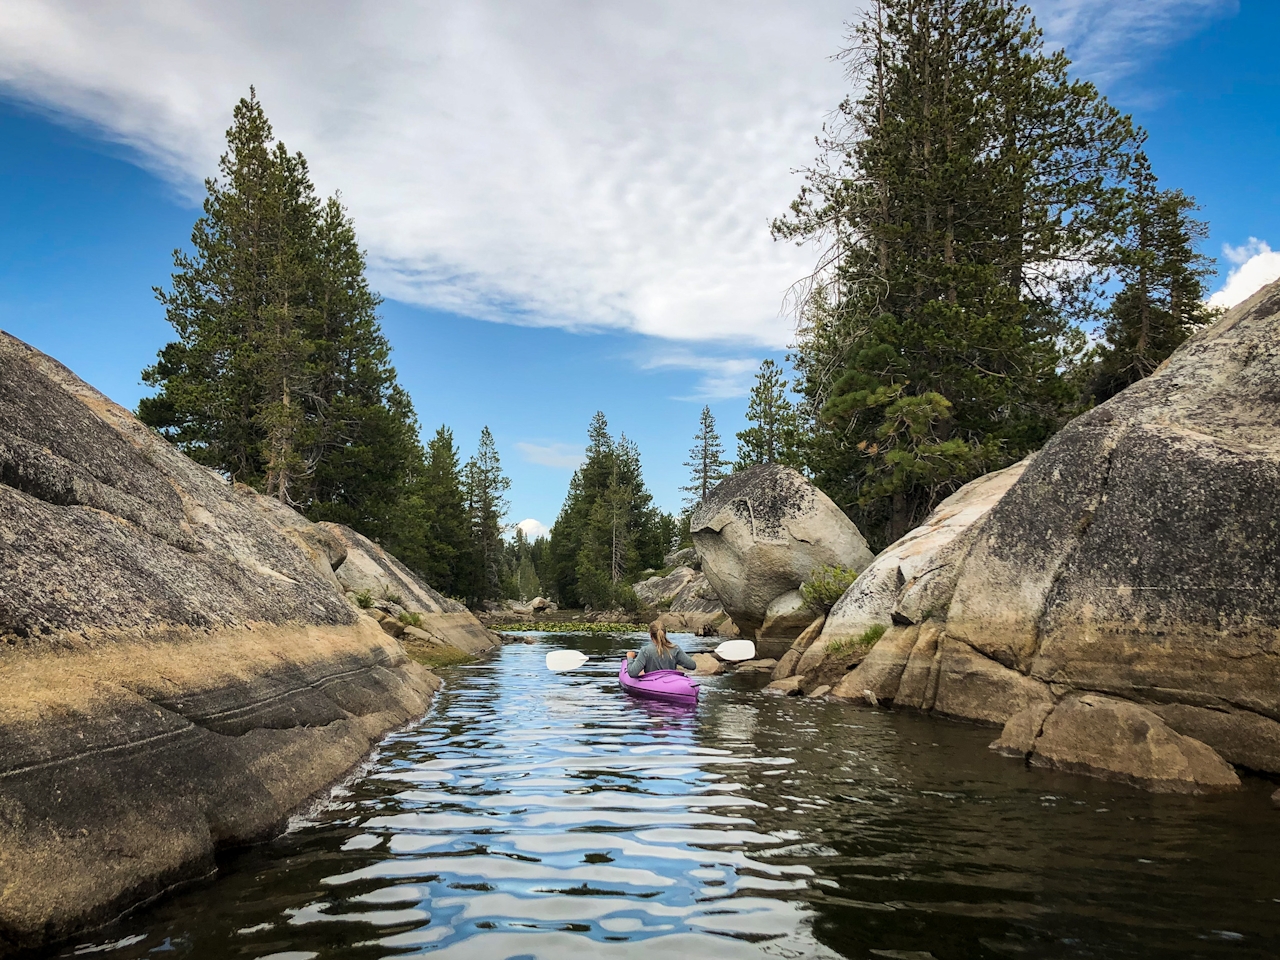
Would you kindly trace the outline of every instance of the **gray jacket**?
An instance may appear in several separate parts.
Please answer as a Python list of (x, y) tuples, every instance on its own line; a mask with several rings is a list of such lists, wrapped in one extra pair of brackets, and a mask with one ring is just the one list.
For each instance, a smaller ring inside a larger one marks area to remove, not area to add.
[(688, 669), (696, 669), (697, 663), (677, 645), (663, 656), (659, 654), (654, 643), (650, 641), (638, 652), (636, 657), (628, 663), (627, 670), (630, 677), (637, 678), (644, 672), (674, 669), (678, 666)]

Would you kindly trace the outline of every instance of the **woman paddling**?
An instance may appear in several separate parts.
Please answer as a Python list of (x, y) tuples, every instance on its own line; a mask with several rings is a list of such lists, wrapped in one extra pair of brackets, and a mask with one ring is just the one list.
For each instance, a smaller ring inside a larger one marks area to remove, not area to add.
[(630, 677), (636, 678), (646, 673), (658, 670), (672, 670), (679, 666), (688, 669), (697, 669), (697, 663), (677, 645), (668, 639), (664, 628), (659, 621), (654, 621), (649, 626), (650, 641), (638, 652), (628, 651), (627, 656), (630, 661), (627, 666), (627, 672)]

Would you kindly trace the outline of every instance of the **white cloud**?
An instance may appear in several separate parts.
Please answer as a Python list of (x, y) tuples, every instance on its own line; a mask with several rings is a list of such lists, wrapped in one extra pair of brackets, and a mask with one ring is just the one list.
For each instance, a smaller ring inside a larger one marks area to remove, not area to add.
[(1136, 72), (1158, 49), (1170, 46), (1200, 30), (1212, 19), (1234, 14), (1238, 8), (1238, 0), (1147, 0), (1124, 2), (1105, 0), (1043, 0), (1033, 3), (1036, 19), (1050, 41), (1065, 47), (1079, 71), (1096, 82), (1105, 84)]
[(526, 461), (545, 466), (562, 469), (576, 470), (581, 464), (585, 455), (584, 448), (580, 445), (557, 443), (542, 445), (522, 441), (515, 443), (515, 447), (520, 451)]
[(8, 0), (0, 6), (0, 89), (81, 120), (141, 152), (147, 162), (195, 198), (214, 169), (233, 103), (254, 83), (278, 134), (291, 149), (302, 149), (322, 190), (341, 189), (371, 260), (373, 279), (385, 295), (474, 316), (572, 328), (617, 328), (682, 340), (731, 338), (781, 347), (792, 328), (778, 313), (786, 287), (810, 268), (811, 252), (771, 241), (767, 221), (782, 213), (800, 186), (792, 169), (813, 159), (813, 134), (844, 93), (842, 67), (828, 58), (839, 48), (849, 0), (819, 0), (806, 4), (659, 1), (645, 4), (449, 2), (271, 3), (219, 0), (141, 0), (127, 4), (86, 4), (69, 0)]
[(1221, 289), (1209, 296), (1210, 307), (1230, 307), (1242, 302), (1263, 286), (1280, 278), (1280, 252), (1273, 251), (1265, 241), (1250, 237), (1247, 243), (1237, 247), (1223, 244), (1223, 257), (1233, 265)]
[[(771, 241), (767, 227), (800, 188), (792, 169), (810, 162), (821, 121), (847, 92), (841, 65), (831, 60), (859, 0), (811, 0), (807, 3), (655, 0), (642, 4), (599, 4), (568, 0), (532, 3), (299, 0), (151, 0), (106, 4), (61, 0), (6, 0), (0, 6), (0, 90), (135, 148), (146, 162), (194, 199), (215, 167), (233, 102), (255, 83), (279, 136), (307, 156), (322, 191), (342, 190), (371, 259), (373, 280), (385, 295), (488, 319), (580, 329), (613, 328), (684, 341), (717, 340), (781, 347), (793, 333), (779, 309), (787, 287), (811, 268), (813, 251)], [(1132, 62), (1136, 52), (1169, 40), (1178, 21), (1221, 8), (1229, 0), (1055, 0), (1039, 3), (1052, 36), (1100, 62)], [(723, 396), (729, 385), (712, 377), (704, 396)]]
[(678, 350), (651, 357), (642, 363), (642, 369), (675, 369), (695, 371), (700, 375), (692, 387), (692, 393), (675, 399), (698, 401), (716, 401), (746, 396), (749, 392), (760, 363), (760, 359), (706, 356), (694, 354), (688, 351)]
[(541, 537), (548, 536), (550, 531), (548, 527), (536, 519), (528, 518), (514, 525), (517, 528), (523, 531), (526, 537), (530, 540), (535, 540)]

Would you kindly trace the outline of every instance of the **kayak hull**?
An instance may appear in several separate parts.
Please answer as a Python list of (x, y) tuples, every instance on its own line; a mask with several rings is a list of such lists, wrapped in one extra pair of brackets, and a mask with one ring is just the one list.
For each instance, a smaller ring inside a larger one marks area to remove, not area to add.
[(699, 686), (678, 670), (665, 670), (651, 671), (637, 678), (631, 678), (627, 672), (628, 661), (624, 658), (620, 667), (618, 678), (622, 689), (628, 694), (637, 698), (669, 703), (692, 705), (697, 703), (699, 690)]

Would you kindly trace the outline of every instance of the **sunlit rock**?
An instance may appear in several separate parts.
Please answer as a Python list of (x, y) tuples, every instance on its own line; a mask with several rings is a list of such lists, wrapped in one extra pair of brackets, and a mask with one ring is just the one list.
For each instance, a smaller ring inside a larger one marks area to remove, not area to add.
[[(860, 571), (873, 559), (864, 539), (856, 527), (830, 499), (791, 468), (773, 464), (753, 467), (735, 474), (714, 488), (692, 516), (691, 529), (705, 573), (726, 611), (744, 634), (758, 639), (772, 603), (781, 596), (797, 589), (817, 566), (841, 566)], [(778, 622), (779, 638), (792, 639), (812, 620), (813, 611), (806, 616), (794, 616)]]

